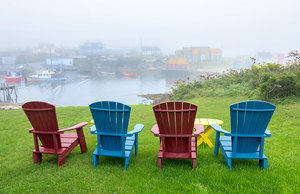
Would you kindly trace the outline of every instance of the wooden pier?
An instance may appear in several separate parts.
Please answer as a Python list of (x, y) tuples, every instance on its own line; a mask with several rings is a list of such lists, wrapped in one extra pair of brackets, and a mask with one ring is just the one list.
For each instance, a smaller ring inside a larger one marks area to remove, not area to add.
[(17, 93), (15, 87), (16, 86), (10, 86), (5, 83), (1, 83), (0, 86), (0, 103), (17, 103)]

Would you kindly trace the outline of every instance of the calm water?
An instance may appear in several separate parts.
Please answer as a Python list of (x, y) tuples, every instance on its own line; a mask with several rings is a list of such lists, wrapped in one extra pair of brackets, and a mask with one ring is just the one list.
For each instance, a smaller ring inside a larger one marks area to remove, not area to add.
[(146, 104), (152, 102), (136, 95), (145, 94), (149, 94), (166, 93), (170, 92), (174, 82), (180, 79), (186, 79), (187, 77), (196, 78), (199, 73), (188, 72), (184, 71), (183, 72), (173, 71), (158, 71), (156, 72), (138, 72), (136, 78), (124, 78), (121, 74), (111, 75), (101, 75), (91, 78), (87, 78), (76, 72), (70, 72), (66, 73), (67, 81), (63, 82), (51, 82), (29, 83), (22, 82), (16, 85), (19, 103), (36, 100), (49, 102), (57, 106), (86, 106), (93, 102), (103, 100), (110, 100), (122, 102), (128, 104)]

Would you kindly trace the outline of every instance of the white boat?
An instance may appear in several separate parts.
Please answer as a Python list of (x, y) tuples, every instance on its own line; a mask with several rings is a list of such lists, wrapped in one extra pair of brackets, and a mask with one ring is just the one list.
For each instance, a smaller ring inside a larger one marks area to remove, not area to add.
[(117, 73), (113, 72), (102, 72), (104, 71), (100, 72), (102, 75), (107, 76), (113, 76)]
[(62, 76), (61, 73), (57, 73), (53, 71), (44, 71), (37, 73), (28, 77), (27, 80), (28, 81), (33, 81), (31, 82), (36, 81), (64, 81), (68, 78)]

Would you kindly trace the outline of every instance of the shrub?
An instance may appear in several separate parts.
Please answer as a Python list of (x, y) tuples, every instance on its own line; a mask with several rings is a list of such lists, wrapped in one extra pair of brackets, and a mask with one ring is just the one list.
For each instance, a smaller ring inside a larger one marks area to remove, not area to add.
[(180, 81), (176, 83), (175, 87), (172, 88), (171, 99), (176, 100), (180, 100), (187, 99), (199, 96), (245, 96), (254, 99), (261, 99), (265, 100), (289, 97), (296, 96), (294, 97), (299, 97), (300, 93), (300, 66), (298, 62), (287, 66), (283, 66), (279, 64), (267, 63), (269, 64), (261, 64), (257, 66), (252, 66), (251, 69), (246, 69), (238, 71), (234, 71), (232, 70), (227, 73), (222, 75), (216, 74), (208, 74), (200, 76), (200, 81), (194, 81), (190, 82), (186, 81)]
[(286, 75), (278, 76), (272, 76), (265, 82), (261, 84), (259, 89), (261, 95), (263, 99), (269, 99), (286, 97), (293, 96), (298, 96), (300, 95), (300, 91), (299, 76), (295, 75), (284, 74)]

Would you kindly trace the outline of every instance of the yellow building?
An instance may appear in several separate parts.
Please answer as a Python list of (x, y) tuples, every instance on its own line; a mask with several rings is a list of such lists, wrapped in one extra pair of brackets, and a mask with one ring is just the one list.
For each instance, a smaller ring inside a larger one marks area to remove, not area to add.
[(222, 52), (221, 49), (216, 48), (204, 47), (185, 47), (181, 50), (177, 50), (175, 51), (175, 55), (178, 57), (182, 57), (187, 59), (191, 62), (217, 62), (221, 61), (222, 56)]
[(55, 48), (51, 48), (47, 46), (45, 46), (35, 49), (32, 50), (32, 53), (37, 54), (54, 54), (56, 53), (56, 49)]
[(183, 58), (170, 58), (166, 63), (166, 69), (181, 70), (185, 69), (184, 70), (190, 69), (189, 68), (189, 63), (187, 59)]

